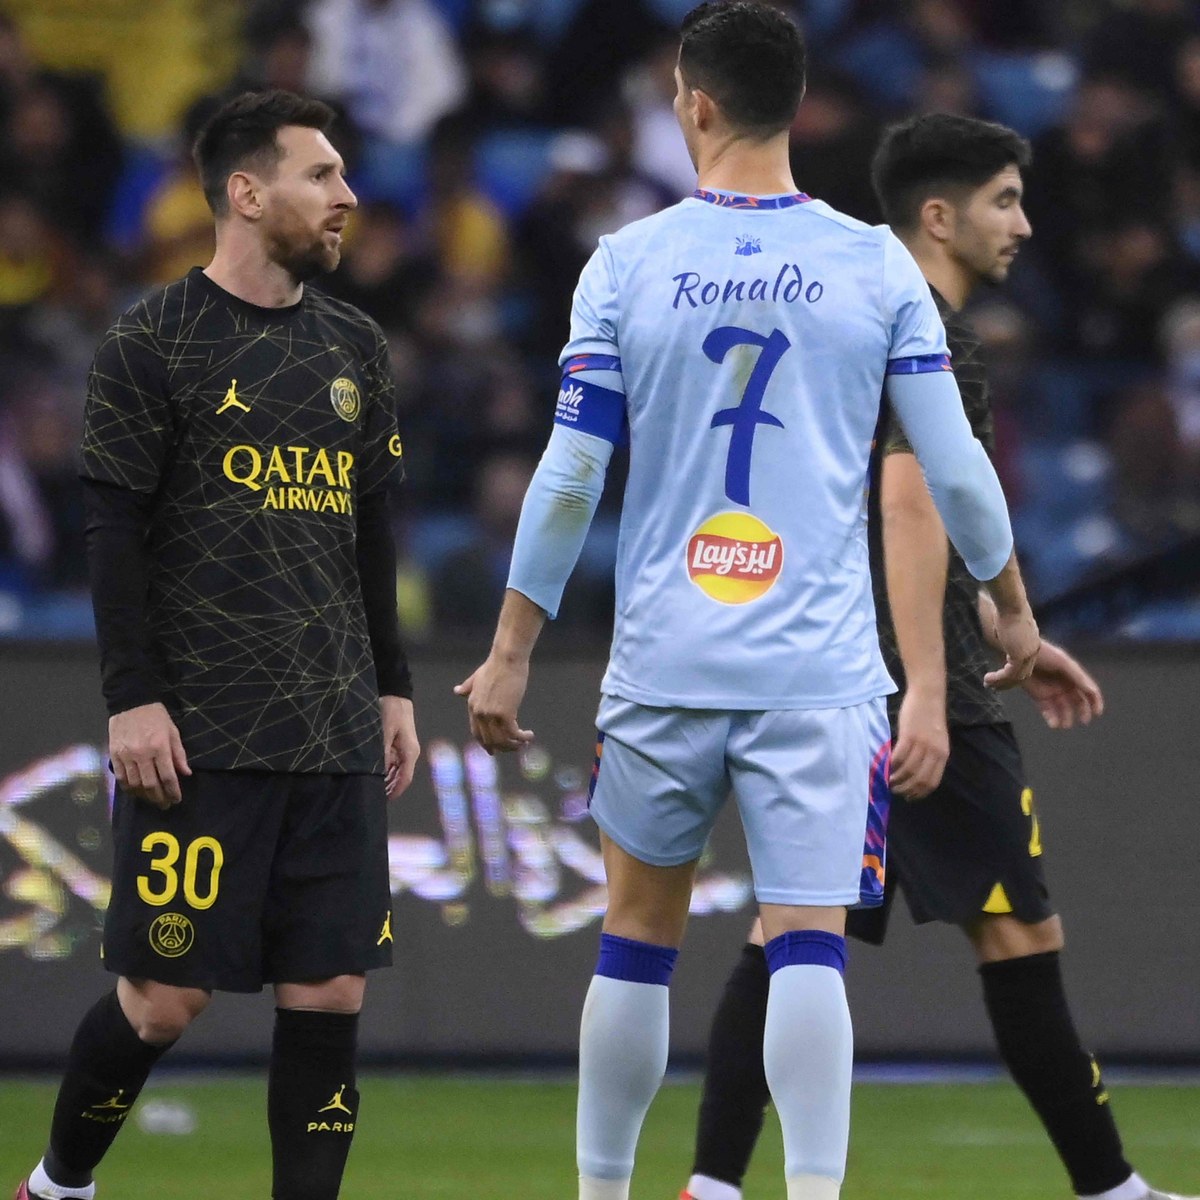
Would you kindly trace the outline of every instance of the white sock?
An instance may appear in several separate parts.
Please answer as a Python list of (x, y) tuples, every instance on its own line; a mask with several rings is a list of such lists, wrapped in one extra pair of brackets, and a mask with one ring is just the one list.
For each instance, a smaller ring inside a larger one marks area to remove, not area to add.
[(1080, 1197), (1079, 1200), (1145, 1200), (1150, 1191), (1149, 1185), (1135, 1172), (1124, 1183), (1103, 1193), (1087, 1197)]
[(726, 1182), (714, 1179), (705, 1175), (695, 1174), (689, 1180), (685, 1191), (696, 1200), (742, 1200), (742, 1192), (740, 1188)]
[(834, 967), (805, 963), (782, 966), (771, 975), (764, 1039), (764, 1063), (767, 1081), (782, 1127), (789, 1200), (821, 1200), (837, 1196), (840, 1183), (844, 1177), (849, 1133), (853, 1035), (842, 975)]
[(581, 1175), (579, 1179), (579, 1200), (629, 1200), (630, 1179), (618, 1180), (596, 1179)]
[(840, 1192), (840, 1182), (830, 1178), (810, 1175), (800, 1175), (787, 1177), (787, 1200), (839, 1200)]
[(39, 1162), (29, 1177), (28, 1186), (30, 1192), (47, 1200), (93, 1200), (95, 1193), (95, 1184), (91, 1183), (83, 1187), (67, 1188), (54, 1183), (46, 1173), (43, 1161)]
[(597, 975), (592, 979), (583, 1010), (580, 1039), (580, 1069), (577, 1116), (577, 1160), (580, 1176), (580, 1200), (626, 1200), (636, 1145), (643, 1119), (665, 1073), (669, 1036), (669, 987)]

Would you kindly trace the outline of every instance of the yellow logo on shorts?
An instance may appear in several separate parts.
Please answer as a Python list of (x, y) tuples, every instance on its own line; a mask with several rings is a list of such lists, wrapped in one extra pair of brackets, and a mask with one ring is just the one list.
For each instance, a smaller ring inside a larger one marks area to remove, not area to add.
[(781, 538), (750, 513), (726, 512), (713, 517), (701, 525), (689, 541), (686, 562), (689, 578), (710, 598), (725, 604), (743, 604), (759, 598), (772, 588), (778, 579), (783, 563), (783, 546)]
[(156, 953), (167, 958), (177, 958), (185, 954), (191, 949), (195, 939), (195, 932), (191, 921), (182, 914), (169, 912), (161, 914), (151, 925), (149, 932), (149, 943)]
[(392, 914), (390, 910), (386, 916), (380, 935), (377, 941), (377, 946), (381, 946), (385, 941), (394, 943), (391, 927)]
[(331, 401), (335, 412), (345, 421), (352, 422), (358, 418), (361, 407), (360, 394), (357, 386), (353, 380), (345, 377), (339, 377), (332, 382), (330, 390)]

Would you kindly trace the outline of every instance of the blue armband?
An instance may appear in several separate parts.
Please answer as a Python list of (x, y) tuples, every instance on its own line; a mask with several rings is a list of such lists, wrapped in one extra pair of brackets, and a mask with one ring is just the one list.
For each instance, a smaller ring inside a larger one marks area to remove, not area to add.
[(561, 389), (557, 398), (554, 422), (603, 439), (615, 445), (624, 444), (628, 439), (628, 428), (624, 394), (622, 390), (620, 359), (616, 356), (596, 354), (581, 354), (568, 359), (564, 366)]
[(951, 355), (947, 354), (932, 354), (891, 359), (887, 362), (886, 375), (903, 375), (920, 374), (938, 371), (952, 371)]

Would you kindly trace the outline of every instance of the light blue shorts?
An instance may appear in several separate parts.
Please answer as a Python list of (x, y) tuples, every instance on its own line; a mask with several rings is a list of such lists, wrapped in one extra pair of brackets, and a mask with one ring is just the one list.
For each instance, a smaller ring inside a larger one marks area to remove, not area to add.
[(832, 906), (878, 903), (882, 898), (890, 729), (883, 697), (849, 708), (821, 710), (724, 711), (649, 707), (606, 694), (598, 714), (599, 741), (590, 810), (599, 827), (628, 854), (651, 865), (674, 866), (699, 858), (724, 802), (732, 790), (739, 808), (760, 903)]

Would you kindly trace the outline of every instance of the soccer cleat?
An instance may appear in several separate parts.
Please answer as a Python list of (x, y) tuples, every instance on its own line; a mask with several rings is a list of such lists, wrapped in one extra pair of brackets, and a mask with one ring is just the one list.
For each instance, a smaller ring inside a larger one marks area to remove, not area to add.
[(40, 1198), (33, 1196), (28, 1189), (28, 1179), (21, 1181), (18, 1187), (15, 1195), (14, 1200), (40, 1200)]
[(1152, 1188), (1147, 1193), (1146, 1200), (1200, 1200), (1200, 1197), (1190, 1197), (1179, 1194), (1163, 1192)]

